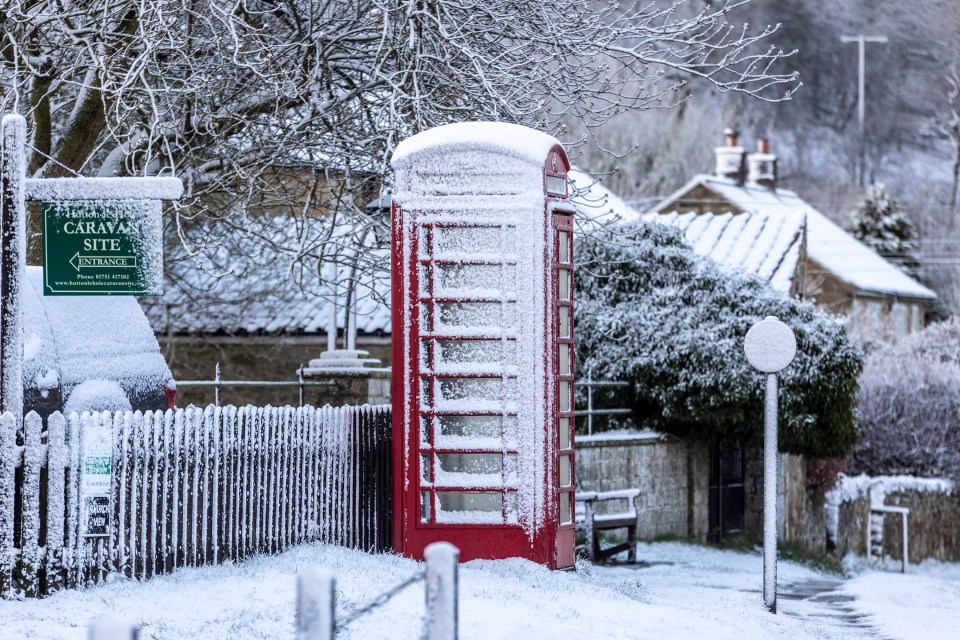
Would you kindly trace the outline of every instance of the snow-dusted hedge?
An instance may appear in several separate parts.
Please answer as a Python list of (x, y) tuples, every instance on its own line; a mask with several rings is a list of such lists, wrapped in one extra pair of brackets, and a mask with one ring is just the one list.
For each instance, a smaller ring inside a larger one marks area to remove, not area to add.
[(745, 360), (742, 340), (751, 325), (769, 315), (777, 316), (794, 330), (799, 345), (796, 359), (781, 375), (781, 450), (813, 457), (845, 456), (857, 440), (856, 416), (857, 378), (863, 365), (860, 348), (848, 338), (842, 321), (774, 290), (757, 277), (721, 270), (715, 263), (692, 252), (678, 230), (655, 224), (638, 224), (581, 235), (577, 249), (577, 283), (576, 326), (579, 366), (591, 366), (595, 378), (629, 380), (633, 385), (614, 401), (630, 403), (640, 425), (679, 435), (709, 439), (719, 434), (758, 443), (761, 437), (763, 379)]
[(960, 481), (960, 321), (954, 320), (932, 325), (920, 333), (906, 338), (893, 346), (878, 346), (867, 356), (862, 376), (859, 403), (861, 440), (852, 453), (850, 461), (851, 472), (873, 475), (904, 474), (953, 478)]

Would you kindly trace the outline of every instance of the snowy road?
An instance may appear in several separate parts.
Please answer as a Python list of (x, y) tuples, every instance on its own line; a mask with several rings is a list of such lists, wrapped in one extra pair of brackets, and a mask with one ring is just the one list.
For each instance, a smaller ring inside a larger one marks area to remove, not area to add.
[[(474, 561), (461, 568), (461, 638), (520, 640), (574, 636), (631, 640), (782, 638), (791, 640), (872, 638), (941, 640), (960, 627), (960, 565), (922, 565), (907, 575), (867, 571), (847, 582), (788, 562), (780, 562), (780, 616), (765, 612), (760, 592), (762, 559), (759, 553), (741, 553), (679, 543), (639, 544), (639, 565), (607, 567), (581, 565), (576, 572), (552, 572), (526, 561)], [(338, 612), (347, 613), (417, 570), (417, 563), (393, 556), (375, 556), (330, 546), (306, 545), (277, 556), (254, 558), (241, 564), (185, 570), (144, 583), (122, 580), (83, 591), (64, 592), (42, 601), (0, 602), (0, 639), (84, 639), (87, 623), (109, 612), (141, 623), (143, 639), (293, 639), (295, 572), (315, 564), (333, 569), (338, 577)], [(408, 589), (380, 610), (344, 629), (338, 639), (418, 638), (423, 607), (422, 586)]]

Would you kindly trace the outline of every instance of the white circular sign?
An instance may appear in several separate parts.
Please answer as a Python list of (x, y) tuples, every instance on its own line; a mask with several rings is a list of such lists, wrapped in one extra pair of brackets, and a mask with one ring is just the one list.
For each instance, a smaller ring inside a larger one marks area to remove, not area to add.
[(797, 347), (794, 333), (788, 326), (773, 316), (768, 316), (763, 320), (753, 325), (747, 333), (744, 342), (744, 350), (748, 361), (755, 368), (765, 373), (775, 373), (787, 367), (795, 356)]

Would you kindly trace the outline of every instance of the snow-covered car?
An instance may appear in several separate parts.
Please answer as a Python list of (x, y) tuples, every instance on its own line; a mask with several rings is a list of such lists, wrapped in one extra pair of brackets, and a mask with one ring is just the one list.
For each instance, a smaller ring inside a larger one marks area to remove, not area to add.
[(172, 407), (175, 394), (175, 384), (149, 323), (135, 298), (128, 296), (43, 296), (43, 270), (39, 267), (27, 267), (23, 293), (24, 325), (24, 411), (34, 410), (44, 417), (55, 411), (114, 410), (163, 410)]

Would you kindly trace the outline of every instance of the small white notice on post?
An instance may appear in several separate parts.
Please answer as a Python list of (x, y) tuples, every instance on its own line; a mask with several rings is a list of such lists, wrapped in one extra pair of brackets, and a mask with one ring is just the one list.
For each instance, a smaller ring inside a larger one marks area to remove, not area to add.
[(110, 525), (112, 513), (111, 497), (112, 459), (113, 452), (112, 431), (109, 426), (98, 424), (88, 424), (81, 433), (80, 526), (83, 537), (106, 537), (110, 535)]

